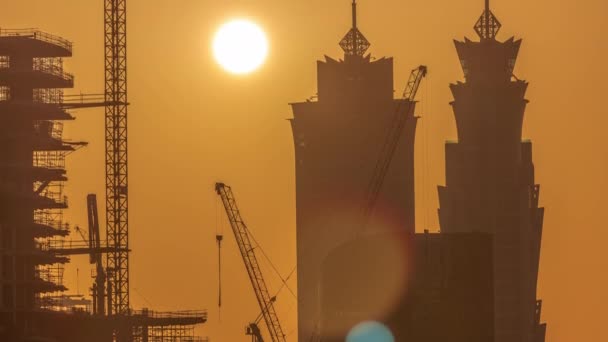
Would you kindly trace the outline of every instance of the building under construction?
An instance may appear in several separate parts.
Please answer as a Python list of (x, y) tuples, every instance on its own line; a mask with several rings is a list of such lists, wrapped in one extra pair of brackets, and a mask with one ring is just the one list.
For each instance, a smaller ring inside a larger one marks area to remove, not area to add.
[[(205, 322), (207, 317), (204, 311), (161, 313), (144, 309), (137, 312), (129, 306), (127, 201), (126, 61), (126, 1), (107, 0), (105, 6), (106, 94), (73, 96), (64, 95), (64, 89), (73, 88), (74, 77), (63, 70), (63, 59), (72, 56), (72, 44), (65, 39), (36, 30), (0, 30), (0, 204), (0, 341), (49, 341), (58, 342), (105, 341), (202, 341), (194, 336), (194, 326)], [(105, 240), (101, 238), (95, 194), (88, 197), (89, 236), (76, 243), (64, 241), (72, 229), (63, 218), (63, 210), (69, 207), (63, 192), (64, 183), (68, 180), (65, 160), (67, 155), (85, 146), (85, 142), (70, 141), (63, 137), (63, 123), (74, 119), (73, 110), (94, 107), (106, 107), (106, 220), (108, 225)], [(96, 273), (90, 301), (81, 296), (66, 296), (67, 289), (63, 284), (63, 268), (73, 255), (88, 255)]]

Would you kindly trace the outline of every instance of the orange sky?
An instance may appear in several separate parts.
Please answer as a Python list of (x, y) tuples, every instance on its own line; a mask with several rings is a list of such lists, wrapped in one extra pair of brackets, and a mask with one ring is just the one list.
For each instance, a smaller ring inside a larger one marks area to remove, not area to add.
[[(326, 55), (341, 57), (338, 42), (350, 26), (349, 0), (221, 0), (128, 0), (130, 132), (130, 148), (131, 303), (135, 306), (164, 310), (209, 308), (210, 320), (200, 333), (222, 342), (245, 341), (243, 327), (259, 313), (234, 241), (212, 188), (216, 179), (232, 184), (248, 225), (284, 276), (295, 266), (295, 195), (293, 147), (288, 119), (291, 115), (287, 102), (300, 101), (316, 93), (316, 60)], [(493, 0), (493, 10), (504, 25), (499, 38), (503, 40), (513, 35), (525, 39), (515, 74), (531, 82), (524, 136), (533, 139), (537, 179), (542, 184), (541, 203), (547, 207), (538, 296), (544, 300), (543, 320), (548, 321), (548, 342), (608, 340), (604, 325), (608, 303), (608, 259), (606, 255), (608, 210), (603, 207), (602, 196), (608, 190), (607, 113), (603, 101), (608, 89), (607, 1)], [(431, 73), (419, 93), (421, 122), (416, 141), (417, 229), (438, 229), (436, 185), (444, 183), (444, 140), (456, 138), (448, 84), (463, 78), (451, 39), (476, 38), (472, 27), (482, 10), (483, 0), (361, 0), (359, 26), (371, 43), (373, 56), (395, 56), (395, 88), (400, 94), (411, 68), (423, 63), (429, 66)], [(37, 27), (75, 41), (74, 56), (66, 65), (76, 75), (76, 89), (85, 93), (103, 92), (103, 0), (21, 0), (4, 3), (0, 16), (1, 28)], [(71, 209), (66, 213), (71, 223), (86, 226), (85, 198), (87, 193), (104, 194), (103, 110), (90, 110), (77, 113), (78, 120), (68, 125), (66, 137), (90, 141), (90, 146), (68, 158), (70, 181), (67, 188)], [(255, 20), (267, 30), (272, 48), (266, 66), (252, 75), (236, 77), (225, 73), (213, 62), (210, 47), (213, 33), (221, 23), (238, 16)], [(221, 221), (226, 237), (224, 250), (224, 304), (220, 323), (217, 307), (217, 252), (214, 236)], [(296, 302), (287, 291), (281, 293), (276, 307), (291, 341), (295, 341)], [(89, 286), (89, 268), (85, 258), (78, 259), (80, 292)], [(76, 266), (66, 271), (66, 281), (76, 293)], [(281, 282), (265, 267), (271, 288), (277, 289)]]

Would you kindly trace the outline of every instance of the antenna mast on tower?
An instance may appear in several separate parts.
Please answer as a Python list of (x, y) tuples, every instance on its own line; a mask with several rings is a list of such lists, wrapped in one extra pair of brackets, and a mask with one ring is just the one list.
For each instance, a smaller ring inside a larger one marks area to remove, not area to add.
[(485, 0), (485, 7), (484, 11), (481, 16), (476, 23), (474, 28), (477, 33), (482, 41), (489, 40), (495, 40), (496, 37), (502, 25), (496, 17), (492, 12), (490, 8), (490, 0)]
[(359, 30), (357, 27), (357, 5), (356, 0), (353, 0), (352, 5), (352, 27), (350, 30), (341, 41), (340, 44), (345, 53), (345, 57), (349, 57), (356, 56), (363, 57), (365, 53), (371, 45), (369, 41), (365, 37)]

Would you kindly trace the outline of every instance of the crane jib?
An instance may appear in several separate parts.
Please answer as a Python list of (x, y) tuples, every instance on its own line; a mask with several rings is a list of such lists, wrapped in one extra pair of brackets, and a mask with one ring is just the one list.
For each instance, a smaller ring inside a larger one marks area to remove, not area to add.
[(403, 115), (402, 110), (404, 105), (408, 106), (407, 111), (411, 110), (410, 107), (414, 102), (420, 85), (423, 78), (427, 76), (428, 68), (422, 65), (417, 68), (412, 70), (401, 101), (399, 102), (389, 127), (389, 132), (383, 144), (369, 184), (366, 192), (364, 205), (361, 212), (362, 218), (361, 223), (362, 231), (366, 227), (374, 209), (385, 179), (401, 137), (407, 120), (407, 115)]
[(237, 206), (235, 198), (230, 187), (222, 183), (217, 183), (215, 187), (216, 193), (220, 196), (242, 257), (261, 311), (269, 332), (272, 342), (286, 342), (285, 335), (279, 321), (274, 305), (275, 298), (271, 296), (258, 263), (254, 248), (252, 245), (248, 230)]

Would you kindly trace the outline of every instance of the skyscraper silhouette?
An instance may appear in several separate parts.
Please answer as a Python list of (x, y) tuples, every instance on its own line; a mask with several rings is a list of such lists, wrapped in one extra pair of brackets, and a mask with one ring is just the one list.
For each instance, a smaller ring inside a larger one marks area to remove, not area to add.
[(439, 188), (440, 208), (439, 213), (441, 229), (443, 233), (480, 232), (492, 234), (494, 239), (494, 272), (495, 342), (543, 342), (546, 326), (540, 322), (541, 302), (536, 296), (544, 208), (539, 208), (539, 186), (535, 183), (531, 141), (522, 141), (522, 128), (525, 108), (528, 101), (524, 98), (528, 83), (515, 77), (513, 73), (521, 42), (512, 38), (504, 42), (495, 40), (501, 24), (491, 11), (487, 0), (486, 7), (475, 28), (480, 38), (479, 42), (468, 40), (455, 43), (466, 81), (450, 85), (454, 98), (452, 105), (457, 125), (458, 142), (447, 142), (446, 147), (446, 172), (447, 186)]
[(414, 189), (413, 150), (416, 121), (413, 103), (400, 106), (400, 100), (393, 99), (393, 58), (382, 58), (373, 61), (370, 55), (365, 53), (371, 45), (357, 27), (356, 4), (353, 0), (353, 26), (340, 43), (344, 51), (344, 60), (337, 60), (327, 57), (318, 63), (318, 100), (292, 104), (294, 116), (291, 122), (294, 136), (296, 172), (297, 258), (298, 267), (299, 319), (299, 341), (308, 341), (319, 332), (320, 308), (319, 282), (322, 262), (332, 250), (360, 234), (361, 210), (365, 200), (365, 191), (371, 179), (384, 137), (397, 108), (402, 108), (401, 115), (407, 116), (407, 122), (396, 153), (376, 206), (375, 216), (371, 218), (367, 233), (389, 230), (395, 230), (405, 233), (414, 233)]

